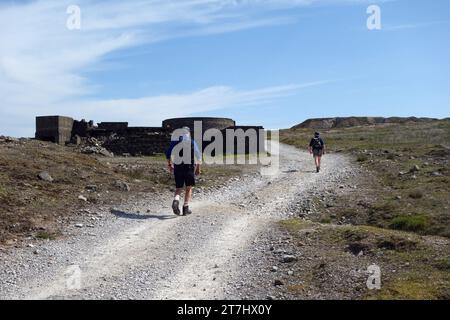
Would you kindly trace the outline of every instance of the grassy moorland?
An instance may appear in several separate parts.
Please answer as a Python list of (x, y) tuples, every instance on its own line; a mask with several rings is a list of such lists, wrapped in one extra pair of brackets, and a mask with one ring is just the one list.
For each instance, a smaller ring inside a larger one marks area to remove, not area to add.
[[(11, 141), (0, 141), (0, 244), (13, 244), (27, 238), (39, 238), (52, 239), (59, 236), (62, 228), (75, 216), (83, 213), (85, 208), (97, 205), (113, 206), (126, 200), (133, 195), (150, 196), (155, 193), (167, 192), (173, 188), (173, 177), (168, 173), (166, 161), (163, 156), (130, 158), (120, 157), (108, 158), (82, 154), (72, 147), (28, 139), (22, 139)], [(213, 184), (217, 187), (234, 177), (257, 170), (256, 166), (222, 165), (206, 165), (197, 184), (198, 188), (209, 188)], [(43, 172), (48, 172), (54, 181), (44, 181), (37, 176)]]
[[(352, 198), (343, 199), (347, 216), (359, 216), (358, 223), (415, 232), (421, 234), (438, 235), (450, 238), (450, 218), (449, 214), (450, 202), (450, 120), (427, 123), (397, 124), (368, 126), (339, 129), (324, 130), (322, 134), (330, 152), (340, 152), (348, 154), (370, 174), (362, 182), (363, 188)], [(312, 129), (296, 129), (294, 130), (283, 130), (280, 135), (281, 141), (304, 149), (311, 136)], [(361, 203), (361, 199), (367, 199), (366, 203)], [(364, 220), (359, 219), (363, 216)]]
[[(305, 242), (300, 231), (304, 228), (315, 228), (316, 232), (313, 251), (318, 253), (328, 263), (344, 269), (367, 268), (368, 264), (375, 263), (382, 268), (382, 290), (369, 291), (363, 287), (357, 296), (367, 299), (450, 299), (450, 293), (450, 182), (450, 119), (427, 123), (412, 123), (369, 126), (325, 130), (321, 131), (329, 151), (348, 154), (365, 174), (355, 182), (355, 190), (336, 194), (331, 205), (319, 199), (314, 199), (318, 213), (309, 217), (310, 222), (299, 219), (286, 220), (280, 223), (281, 228), (287, 231), (301, 243)], [(288, 129), (281, 132), (280, 141), (305, 149), (314, 129)], [(352, 260), (347, 257), (348, 252), (355, 255)], [(312, 270), (310, 277), (313, 281), (316, 276)], [(341, 225), (340, 220), (345, 216), (347, 220)], [(365, 252), (362, 257), (358, 252)]]

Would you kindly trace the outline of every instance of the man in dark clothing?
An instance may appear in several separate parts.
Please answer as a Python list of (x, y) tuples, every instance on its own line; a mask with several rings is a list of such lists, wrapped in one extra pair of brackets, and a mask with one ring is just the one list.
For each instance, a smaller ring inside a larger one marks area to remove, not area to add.
[(169, 148), (166, 152), (166, 156), (170, 172), (174, 174), (176, 187), (175, 196), (172, 205), (173, 212), (177, 215), (181, 215), (179, 204), (183, 188), (185, 188), (185, 192), (184, 203), (182, 211), (182, 215), (188, 215), (193, 212), (189, 209), (189, 203), (192, 197), (192, 189), (195, 185), (195, 176), (201, 174), (201, 162), (202, 156), (197, 144), (191, 137), (189, 128), (185, 127), (181, 131), (182, 134), (177, 139), (173, 137)]
[(320, 136), (320, 132), (315, 132), (314, 138), (311, 139), (309, 146), (309, 152), (313, 155), (315, 160), (316, 170), (317, 174), (320, 170), (321, 166), (321, 158), (325, 153), (325, 146), (324, 142)]

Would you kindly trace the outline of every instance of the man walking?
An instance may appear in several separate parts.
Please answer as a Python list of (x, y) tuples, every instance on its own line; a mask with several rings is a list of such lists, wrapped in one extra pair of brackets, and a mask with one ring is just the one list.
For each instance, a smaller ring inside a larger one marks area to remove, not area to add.
[(317, 174), (318, 173), (320, 172), (321, 164), (321, 158), (325, 153), (325, 146), (324, 142), (320, 136), (320, 132), (315, 132), (314, 136), (315, 137), (311, 139), (309, 146), (309, 151), (311, 155), (312, 153), (315, 160), (316, 170)]
[[(192, 190), (195, 185), (195, 176), (201, 174), (201, 162), (202, 156), (197, 144), (191, 137), (189, 127), (185, 127), (180, 130), (174, 131), (180, 133), (177, 138), (174, 133), (169, 149), (166, 152), (166, 156), (170, 172), (174, 174), (176, 187), (175, 195), (172, 205), (173, 212), (177, 215), (188, 215), (193, 212), (189, 209), (189, 203), (192, 197)], [(179, 207), (180, 197), (183, 191), (183, 188), (185, 188), (184, 204), (182, 210), (182, 214)]]

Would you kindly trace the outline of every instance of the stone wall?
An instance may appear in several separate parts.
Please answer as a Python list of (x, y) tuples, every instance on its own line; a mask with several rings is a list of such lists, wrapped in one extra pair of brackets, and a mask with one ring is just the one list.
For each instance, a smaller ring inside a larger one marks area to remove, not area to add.
[(147, 156), (165, 152), (170, 143), (170, 132), (163, 130), (160, 128), (148, 128), (132, 127), (119, 134), (109, 133), (112, 135), (103, 143), (103, 147), (117, 155), (129, 154), (133, 156)]
[(96, 129), (92, 120), (88, 122), (85, 120), (83, 119), (80, 121), (75, 120), (73, 123), (72, 132), (72, 136), (76, 136), (75, 135), (82, 137), (86, 137), (91, 130)]
[(36, 130), (35, 137), (40, 140), (49, 141), (60, 144), (64, 144), (70, 141), (72, 134), (72, 130), (74, 121), (71, 117), (55, 116), (47, 116), (43, 117), (36, 117)]
[[(117, 155), (129, 154), (135, 156), (141, 155), (146, 156), (164, 152), (169, 146), (173, 130), (184, 127), (188, 127), (194, 130), (194, 121), (202, 121), (202, 138), (205, 131), (213, 128), (221, 131), (224, 139), (224, 152), (226, 149), (226, 129), (230, 129), (237, 130), (241, 129), (245, 131), (251, 129), (256, 131), (258, 137), (260, 136), (262, 127), (258, 126), (236, 126), (235, 121), (231, 119), (227, 118), (195, 117), (170, 119), (163, 121), (162, 127), (129, 127), (127, 122), (103, 122), (94, 127), (93, 121), (86, 122), (85, 120), (77, 121), (69, 117), (53, 116), (48, 117), (36, 117), (36, 138), (62, 144), (69, 143), (70, 141), (80, 143), (81, 138), (95, 138), (100, 141), (103, 147)], [(249, 145), (249, 139), (245, 138), (245, 153), (251, 152)], [(211, 142), (201, 142), (203, 149)], [(235, 150), (237, 150), (237, 139), (234, 139)], [(256, 148), (258, 152), (262, 151), (259, 144)]]
[[(235, 154), (250, 154), (264, 152), (265, 149), (264, 144), (264, 128), (261, 126), (232, 126), (234, 127), (229, 127), (223, 130), (222, 131), (224, 138), (224, 149), (227, 154), (227, 145), (228, 141), (227, 130), (233, 130), (235, 134), (239, 134), (243, 131), (245, 135), (244, 141), (239, 141), (235, 136), (232, 142)], [(255, 144), (250, 147), (250, 139), (255, 139), (257, 140), (256, 144)], [(238, 144), (243, 142), (244, 148), (239, 149)]]
[(198, 117), (189, 117), (187, 118), (178, 118), (163, 120), (162, 127), (167, 130), (172, 131), (179, 128), (185, 127), (189, 127), (192, 131), (194, 128), (194, 121), (202, 121), (202, 128), (203, 132), (209, 129), (214, 128), (221, 130), (230, 127), (235, 126), (235, 121), (231, 119), (227, 118)]

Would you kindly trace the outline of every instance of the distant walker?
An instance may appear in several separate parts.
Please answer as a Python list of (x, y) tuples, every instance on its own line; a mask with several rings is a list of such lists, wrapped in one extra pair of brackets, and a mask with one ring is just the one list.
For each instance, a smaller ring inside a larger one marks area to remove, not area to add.
[(312, 153), (315, 161), (316, 168), (316, 172), (319, 173), (321, 168), (321, 159), (322, 157), (325, 153), (325, 144), (323, 140), (320, 136), (320, 132), (315, 132), (314, 136), (315, 137), (311, 139), (309, 146), (309, 151), (311, 155)]

